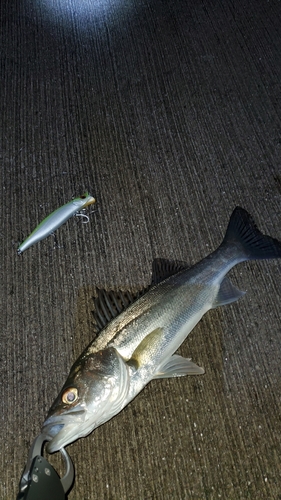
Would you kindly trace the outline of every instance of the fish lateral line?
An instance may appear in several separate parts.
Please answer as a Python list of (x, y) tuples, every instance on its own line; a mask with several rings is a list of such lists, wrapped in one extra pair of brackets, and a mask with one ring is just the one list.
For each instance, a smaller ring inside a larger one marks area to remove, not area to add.
[(108, 290), (96, 287), (96, 296), (93, 297), (94, 303), (94, 309), (92, 312), (94, 319), (95, 332), (98, 333), (110, 323), (110, 321), (117, 317), (120, 313), (124, 311), (151, 288), (159, 283), (183, 270), (187, 270), (188, 266), (186, 262), (161, 258), (155, 258), (152, 263), (151, 284), (135, 292), (128, 290)]

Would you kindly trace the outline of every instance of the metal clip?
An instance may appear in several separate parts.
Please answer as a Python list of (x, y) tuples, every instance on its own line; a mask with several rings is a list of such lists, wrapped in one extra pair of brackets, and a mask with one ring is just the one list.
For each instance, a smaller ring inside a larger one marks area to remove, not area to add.
[(19, 486), (19, 493), (16, 500), (48, 500), (52, 497), (52, 500), (66, 500), (66, 494), (70, 489), (74, 480), (74, 467), (70, 457), (64, 448), (60, 449), (62, 455), (66, 466), (66, 472), (62, 479), (60, 477), (52, 466), (42, 455), (43, 445), (47, 438), (41, 433), (34, 441), (30, 449), (26, 465), (21, 478)]

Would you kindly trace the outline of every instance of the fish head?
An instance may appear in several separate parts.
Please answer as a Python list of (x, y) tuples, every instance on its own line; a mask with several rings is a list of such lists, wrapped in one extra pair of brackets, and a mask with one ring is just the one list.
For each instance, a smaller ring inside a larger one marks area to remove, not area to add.
[(95, 428), (107, 421), (120, 411), (126, 405), (126, 399), (129, 389), (129, 368), (124, 360), (115, 349), (111, 347), (94, 353), (88, 352), (81, 355), (71, 369), (68, 377), (62, 389), (50, 409), (42, 428), (42, 433), (49, 442), (46, 447), (47, 452), (52, 453), (66, 446), (81, 437), (85, 437)]

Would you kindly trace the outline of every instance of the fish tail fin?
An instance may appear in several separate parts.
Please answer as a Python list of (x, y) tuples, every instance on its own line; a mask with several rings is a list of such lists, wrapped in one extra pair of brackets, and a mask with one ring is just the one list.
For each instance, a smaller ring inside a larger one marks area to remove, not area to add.
[(257, 227), (251, 215), (244, 209), (238, 206), (234, 210), (230, 218), (225, 237), (221, 245), (235, 245), (241, 256), (241, 260), (259, 260), (266, 259), (281, 258), (281, 242), (267, 235), (264, 235)]

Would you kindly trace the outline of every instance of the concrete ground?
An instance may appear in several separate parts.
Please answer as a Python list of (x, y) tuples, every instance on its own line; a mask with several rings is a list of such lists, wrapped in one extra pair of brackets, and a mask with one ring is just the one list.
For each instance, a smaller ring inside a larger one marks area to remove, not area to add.
[[(281, 3), (276, 0), (210, 0), (3, 0), (0, 5), (1, 67), (0, 107), (1, 209), (1, 366), (0, 499), (10, 500), (16, 497), (19, 479), (32, 442), (67, 375), (70, 366), (94, 336), (92, 316), (94, 287), (136, 290), (149, 284), (152, 259), (159, 257), (195, 263), (220, 244), (232, 209), (239, 204), (251, 212), (262, 231), (281, 239), (280, 211), (281, 193)], [(231, 272), (233, 281), (248, 293), (239, 302), (208, 312), (179, 350), (207, 370), (204, 376), (154, 381), (114, 419), (67, 448), (76, 468), (76, 480), (68, 500), (245, 500), (281, 499), (281, 428), (280, 261), (242, 263)], [(96, 209), (85, 226), (75, 217), (57, 231), (58, 248), (51, 236), (18, 257), (16, 247), (48, 213), (88, 189), (97, 199)], [(52, 460), (61, 467), (56, 454)]]

